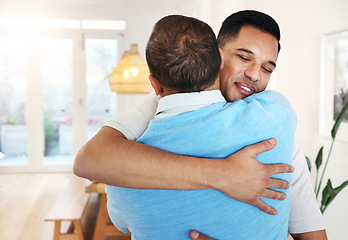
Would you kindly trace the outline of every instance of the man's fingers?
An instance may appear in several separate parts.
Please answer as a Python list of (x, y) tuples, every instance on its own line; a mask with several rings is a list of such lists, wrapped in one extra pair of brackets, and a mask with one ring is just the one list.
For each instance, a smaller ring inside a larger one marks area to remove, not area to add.
[(262, 153), (272, 149), (277, 145), (277, 140), (273, 138), (270, 138), (272, 139), (262, 141), (258, 143), (251, 145), (247, 146), (246, 148), (256, 156)]
[(204, 235), (204, 234), (198, 232), (193, 230), (193, 231), (190, 232), (190, 236), (192, 240), (214, 240), (214, 239)]
[(258, 208), (262, 211), (268, 214), (272, 215), (276, 215), (278, 213), (277, 210), (268, 205), (259, 198), (258, 197), (256, 201), (253, 205)]
[(275, 190), (268, 189), (266, 190), (265, 190), (263, 194), (262, 193), (261, 197), (269, 198), (270, 199), (285, 200), (286, 198), (286, 194), (282, 192), (275, 191)]
[(281, 189), (288, 189), (290, 187), (290, 183), (288, 181), (274, 178), (271, 178), (268, 185), (268, 188)]
[(281, 173), (292, 173), (294, 171), (294, 167), (290, 165), (286, 164), (274, 164), (270, 165), (265, 165), (269, 170), (270, 171), (270, 175), (273, 175)]

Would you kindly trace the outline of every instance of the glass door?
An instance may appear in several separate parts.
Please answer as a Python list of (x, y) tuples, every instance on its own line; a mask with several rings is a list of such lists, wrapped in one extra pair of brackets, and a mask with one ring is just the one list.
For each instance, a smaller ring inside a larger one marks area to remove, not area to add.
[(121, 44), (122, 36), (115, 32), (103, 31), (72, 31), (49, 31), (38, 34), (29, 40), (25, 38), (0, 38), (0, 162), (0, 172), (32, 172), (72, 171), (72, 165), (77, 152), (85, 142), (96, 134), (104, 123), (116, 115), (117, 101), (116, 94), (109, 89), (108, 76), (116, 65), (123, 49)]
[(46, 39), (41, 39), (40, 48), (41, 61), (40, 61), (42, 106), (44, 137), (44, 164), (68, 164), (73, 162), (73, 132), (72, 123), (73, 101), (73, 39), (69, 38), (48, 38)]
[(26, 71), (26, 42), (24, 39), (16, 38), (0, 38), (0, 120), (0, 166), (11, 166), (26, 165), (28, 164), (27, 151), (27, 136), (26, 113), (27, 82)]
[(118, 39), (98, 38), (86, 38), (85, 40), (86, 62), (86, 71), (87, 93), (87, 135), (88, 139), (92, 138), (106, 121), (115, 117), (117, 109), (117, 102), (116, 93), (111, 91), (108, 82), (108, 77), (117, 64), (118, 54)]

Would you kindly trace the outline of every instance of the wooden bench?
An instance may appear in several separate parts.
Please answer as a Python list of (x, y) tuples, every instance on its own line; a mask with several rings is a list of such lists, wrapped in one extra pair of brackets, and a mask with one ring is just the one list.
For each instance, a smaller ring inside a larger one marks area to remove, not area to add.
[(89, 193), (96, 193), (100, 195), (98, 214), (94, 233), (93, 240), (102, 240), (107, 236), (111, 236), (124, 237), (121, 239), (130, 239), (130, 237), (131, 233), (124, 233), (120, 231), (111, 223), (107, 210), (107, 196), (105, 192), (105, 185), (101, 183), (91, 183), (90, 185), (86, 187), (86, 192)]
[[(73, 177), (66, 187), (61, 195), (56, 200), (54, 204), (47, 215), (45, 221), (55, 221), (54, 234), (54, 240), (83, 240), (84, 236), (81, 223), (81, 219), (85, 210), (90, 195), (86, 193), (85, 188), (89, 182), (88, 180), (76, 177)], [(71, 222), (70, 226), (66, 232), (61, 233), (61, 224), (63, 221), (67, 221)]]

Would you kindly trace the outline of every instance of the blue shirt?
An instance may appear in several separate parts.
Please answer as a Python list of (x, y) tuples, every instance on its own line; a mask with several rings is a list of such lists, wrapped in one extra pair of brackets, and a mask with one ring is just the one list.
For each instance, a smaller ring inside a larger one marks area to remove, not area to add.
[[(106, 186), (108, 197), (108, 211), (113, 222), (122, 232), (132, 231), (132, 239), (142, 240), (165, 239), (189, 239), (190, 229), (200, 231), (216, 239), (287, 239), (288, 218), (290, 203), (290, 189), (283, 191), (287, 193), (287, 199), (282, 201), (269, 199), (262, 199), (268, 204), (276, 208), (278, 212), (277, 216), (269, 215), (250, 205), (229, 198), (219, 191), (215, 190), (198, 190), (190, 191), (168, 190), (141, 190)], [(258, 156), (258, 160), (265, 164), (284, 163), (292, 164), (294, 133), (296, 125), (296, 117), (290, 105), (284, 97), (275, 92), (266, 91), (232, 103), (218, 102), (202, 108), (171, 117), (152, 120), (147, 130), (137, 141), (166, 151), (186, 155), (209, 158), (224, 158), (246, 146), (273, 137), (278, 140), (277, 146), (273, 149)], [(276, 177), (290, 181), (292, 174), (278, 174)]]

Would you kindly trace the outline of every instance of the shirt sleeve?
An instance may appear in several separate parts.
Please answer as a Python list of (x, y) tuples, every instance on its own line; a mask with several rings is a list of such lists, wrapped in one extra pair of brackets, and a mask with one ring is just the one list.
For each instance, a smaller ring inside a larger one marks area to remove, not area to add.
[(288, 233), (300, 233), (316, 231), (325, 229), (325, 224), (324, 219), (320, 211), (315, 195), (311, 181), (311, 176), (307, 166), (306, 160), (303, 153), (300, 149), (299, 144), (295, 144), (294, 159), (293, 163), (295, 170), (293, 174), (292, 185), (292, 196), (290, 208), (289, 225)]
[(149, 123), (154, 116), (157, 108), (159, 97), (154, 94), (156, 93), (151, 93), (146, 97), (138, 104), (132, 109), (126, 113), (114, 119), (108, 121), (103, 125), (105, 126), (113, 128), (119, 131), (124, 134), (126, 138), (133, 141), (139, 138), (143, 134), (147, 127)]

